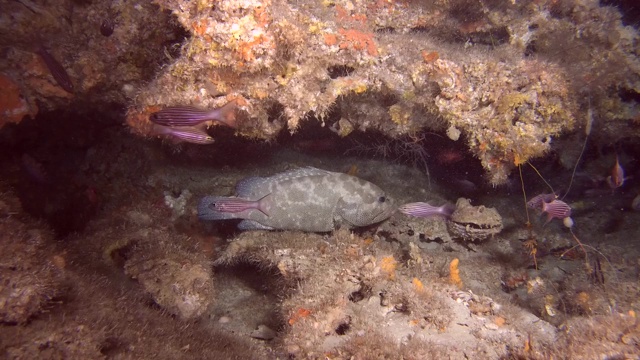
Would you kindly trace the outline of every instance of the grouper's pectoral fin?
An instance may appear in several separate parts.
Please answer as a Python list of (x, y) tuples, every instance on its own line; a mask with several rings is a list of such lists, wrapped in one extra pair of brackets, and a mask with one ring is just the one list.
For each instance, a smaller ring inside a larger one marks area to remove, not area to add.
[(243, 230), (276, 230), (272, 227), (270, 227), (257, 222), (253, 220), (245, 219), (238, 224), (238, 229)]
[[(340, 198), (337, 204), (334, 215), (334, 223), (338, 223), (347, 224), (351, 226), (362, 226), (358, 220), (358, 215), (360, 212), (359, 205), (355, 203), (348, 203), (341, 198)], [(337, 217), (339, 220), (335, 221)]]

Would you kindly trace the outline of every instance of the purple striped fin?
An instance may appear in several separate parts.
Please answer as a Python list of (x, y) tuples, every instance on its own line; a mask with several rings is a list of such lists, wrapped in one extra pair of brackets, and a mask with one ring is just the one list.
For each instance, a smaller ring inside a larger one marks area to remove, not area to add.
[(408, 203), (401, 206), (397, 209), (403, 214), (416, 217), (421, 217), (426, 218), (434, 216), (440, 216), (449, 217), (453, 213), (455, 209), (454, 205), (448, 203), (438, 207), (422, 202), (415, 202), (413, 203)]
[(72, 82), (67, 72), (64, 68), (44, 47), (40, 47), (36, 52), (41, 58), (53, 77), (57, 84), (66, 91), (70, 93), (74, 93), (74, 87)]

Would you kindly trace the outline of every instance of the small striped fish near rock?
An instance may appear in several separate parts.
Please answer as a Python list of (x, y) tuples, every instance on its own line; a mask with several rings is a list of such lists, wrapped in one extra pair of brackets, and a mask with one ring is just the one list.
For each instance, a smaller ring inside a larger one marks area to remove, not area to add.
[(74, 93), (74, 87), (70, 77), (64, 67), (56, 60), (54, 56), (49, 53), (44, 47), (40, 47), (36, 52), (40, 57), (50, 72), (52, 76), (58, 85), (62, 88), (69, 93)]

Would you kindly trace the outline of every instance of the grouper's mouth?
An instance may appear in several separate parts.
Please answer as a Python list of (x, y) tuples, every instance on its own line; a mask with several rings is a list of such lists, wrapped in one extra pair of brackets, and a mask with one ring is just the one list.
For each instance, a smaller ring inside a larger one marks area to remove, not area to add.
[(393, 213), (397, 211), (397, 206), (392, 206), (387, 209), (383, 210), (382, 210), (376, 214), (374, 216), (372, 219), (372, 223), (375, 223), (383, 221), (389, 218)]

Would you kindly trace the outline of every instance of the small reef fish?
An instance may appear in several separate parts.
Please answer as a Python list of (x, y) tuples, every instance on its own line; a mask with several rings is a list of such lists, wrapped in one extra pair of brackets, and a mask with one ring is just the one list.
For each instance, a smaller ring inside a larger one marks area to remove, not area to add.
[(623, 186), (624, 182), (627, 178), (625, 176), (624, 171), (619, 162), (619, 158), (616, 154), (616, 162), (612, 170), (611, 175), (606, 178), (607, 183), (610, 188), (614, 190)]
[(453, 165), (463, 160), (464, 160), (464, 154), (460, 151), (453, 148), (449, 148), (441, 151), (437, 154), (436, 158), (438, 162), (442, 165)]
[(236, 128), (236, 116), (235, 112), (237, 105), (236, 101), (234, 100), (219, 108), (211, 109), (200, 109), (189, 106), (180, 106), (168, 107), (150, 115), (150, 119), (153, 123), (165, 126), (194, 126), (210, 120), (216, 121), (224, 124), (232, 128)]
[(154, 124), (152, 131), (153, 134), (165, 136), (176, 142), (185, 142), (205, 145), (214, 143), (215, 140), (207, 134), (205, 130), (197, 127), (187, 126), (183, 126), (171, 127)]
[(243, 230), (299, 230), (313, 232), (325, 232), (334, 230), (338, 225), (350, 228), (371, 225), (385, 220), (397, 210), (394, 201), (384, 191), (374, 184), (350, 175), (309, 167), (287, 171), (268, 177), (252, 177), (241, 180), (236, 186), (236, 196), (232, 197), (206, 196), (200, 202), (198, 208), (198, 217), (203, 220), (245, 219), (237, 226)]
[(448, 203), (438, 207), (429, 204), (424, 202), (416, 202), (412, 203), (408, 203), (403, 205), (398, 208), (398, 211), (406, 215), (417, 217), (429, 218), (435, 216), (442, 216), (447, 218), (451, 216), (455, 210), (455, 205)]
[(561, 200), (555, 199), (549, 202), (542, 202), (542, 213), (547, 213), (547, 223), (555, 218), (563, 220), (571, 216), (571, 208), (568, 204)]
[(556, 199), (558, 197), (553, 193), (544, 193), (536, 196), (535, 196), (528, 201), (527, 202), (527, 206), (532, 209), (541, 210), (544, 203), (547, 203), (552, 201)]
[(67, 72), (64, 68), (45, 48), (41, 46), (36, 52), (41, 58), (44, 63), (50, 72), (52, 76), (58, 85), (66, 91), (73, 94), (74, 90), (73, 84)]

